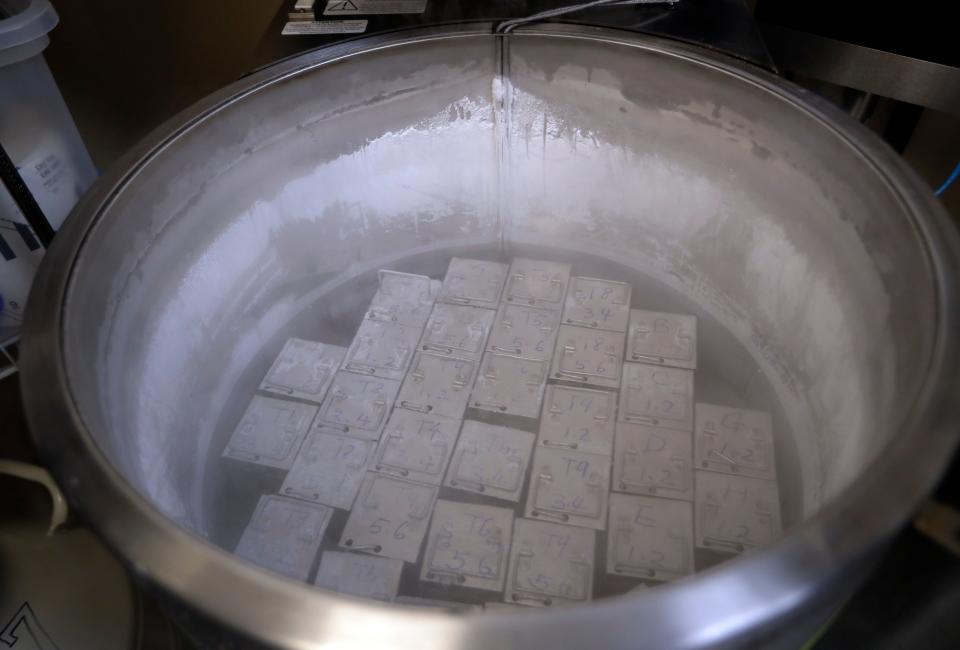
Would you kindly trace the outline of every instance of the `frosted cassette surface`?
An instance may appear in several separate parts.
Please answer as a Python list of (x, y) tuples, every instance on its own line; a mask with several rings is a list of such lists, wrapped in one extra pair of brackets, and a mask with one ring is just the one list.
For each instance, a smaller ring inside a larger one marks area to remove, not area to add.
[(354, 550), (397, 559), (412, 563), (416, 562), (437, 494), (437, 487), (370, 472), (366, 476), (340, 539), (340, 547), (347, 550)]
[(314, 585), (334, 591), (354, 596), (390, 602), (397, 598), (403, 565), (402, 560), (329, 550), (323, 553)]
[(637, 362), (691, 369), (695, 369), (697, 365), (697, 322), (695, 316), (640, 310), (631, 310), (627, 340), (627, 360)]
[(557, 385), (548, 385), (541, 417), (538, 444), (550, 447), (569, 449), (610, 456), (613, 452), (616, 415), (616, 393), (612, 392)]
[(692, 431), (694, 418), (693, 399), (693, 371), (682, 369), (626, 362), (623, 366), (623, 376), (618, 416), (621, 421), (645, 424), (687, 431)]
[(513, 511), (508, 508), (438, 500), (435, 507), (428, 538), (421, 576), (422, 580), (500, 592), (503, 588), (507, 569), (508, 552), (512, 531)]
[(378, 448), (375, 461), (372, 469), (382, 473), (395, 475), (415, 481), (437, 485), (441, 483), (454, 449), (461, 425), (461, 421), (431, 414), (397, 408), (390, 417)]
[(613, 493), (610, 504), (610, 524), (608, 533), (607, 573), (633, 576), (654, 580), (673, 580), (694, 572), (693, 507), (690, 502)]
[(570, 282), (563, 311), (563, 323), (582, 327), (623, 332), (627, 329), (629, 318), (632, 287), (626, 283), (587, 277), (572, 277)]
[(616, 439), (613, 472), (613, 490), (623, 492), (689, 500), (693, 499), (693, 478), (692, 455), (693, 435), (689, 432), (637, 424), (618, 422), (616, 426)]
[(332, 380), (344, 357), (346, 350), (342, 347), (296, 338), (289, 338), (260, 385), (262, 391), (282, 396), (306, 400), (317, 403), (322, 402)]
[(353, 438), (331, 431), (316, 429), (308, 434), (294, 463), (280, 488), (280, 494), (348, 510), (352, 505), (376, 447), (376, 442)]
[(305, 581), (319, 548), (333, 511), (330, 507), (272, 495), (263, 495), (260, 499), (253, 514), (235, 550), (236, 554), (259, 565), (295, 579)]
[(771, 480), (776, 479), (771, 416), (765, 412), (700, 403), (696, 405), (695, 462), (696, 468)]
[(526, 517), (579, 526), (583, 526), (601, 530), (606, 528), (609, 491), (610, 457), (569, 450), (538, 447), (534, 454), (526, 510)]
[(464, 422), (445, 482), (446, 486), (509, 501), (519, 501), (535, 438), (534, 434), (514, 429), (470, 420)]
[(288, 401), (257, 395), (253, 398), (223, 452), (223, 456), (264, 466), (282, 469), (290, 468), (317, 410), (316, 406), (298, 402)]
[(721, 553), (737, 553), (768, 544), (779, 537), (781, 529), (777, 484), (771, 481), (706, 471), (697, 471), (695, 479), (695, 522), (697, 547)]
[(514, 523), (514, 531), (505, 596), (506, 602), (545, 607), (561, 604), (583, 602), (592, 598), (596, 531), (546, 522), (518, 519)]
[(453, 258), (450, 263), (440, 293), (440, 301), (450, 303), (496, 309), (499, 302), (508, 271), (508, 266), (497, 262), (460, 258)]

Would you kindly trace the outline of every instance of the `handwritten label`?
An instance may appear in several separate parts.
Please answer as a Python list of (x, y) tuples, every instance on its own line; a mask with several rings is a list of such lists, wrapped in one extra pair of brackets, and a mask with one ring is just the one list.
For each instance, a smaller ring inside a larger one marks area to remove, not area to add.
[(526, 517), (541, 519), (577, 526), (583, 526), (601, 530), (606, 527), (607, 504), (609, 493), (609, 481), (610, 461), (609, 457), (564, 450), (549, 449), (541, 447), (534, 454), (530, 489), (527, 500)]
[(330, 507), (272, 495), (265, 495), (260, 498), (254, 513), (235, 550), (237, 555), (254, 563), (298, 580), (306, 580), (333, 512)]
[(339, 372), (335, 377), (328, 395), (320, 409), (314, 428), (328, 427), (338, 429), (349, 436), (372, 440), (379, 439), (389, 411), (395, 400), (400, 384), (396, 381), (365, 376), (347, 372)]
[(293, 463), (297, 451), (317, 410), (316, 406), (261, 396), (254, 396), (224, 451), (222, 456), (281, 469), (289, 469)]
[(633, 361), (692, 369), (696, 369), (696, 354), (697, 324), (696, 317), (690, 315), (674, 314), (641, 310), (631, 310), (628, 334), (628, 343), (627, 358)]
[(420, 336), (420, 328), (396, 323), (390, 323), (372, 320), (364, 320), (357, 332), (344, 360), (343, 369), (352, 372), (390, 379), (401, 379), (408, 367)]
[(570, 282), (563, 311), (563, 322), (566, 324), (590, 328), (623, 332), (627, 330), (631, 292), (631, 285), (625, 283), (593, 278), (573, 277)]
[(425, 352), (417, 352), (410, 371), (404, 381), (397, 399), (397, 407), (458, 419), (462, 417), (467, 406), (477, 367), (477, 361)]
[(513, 429), (468, 420), (464, 422), (451, 465), (450, 471), (444, 484), (450, 487), (517, 502), (519, 498), (534, 442), (534, 434)]
[(497, 313), (496, 323), (488, 344), (488, 349), (493, 352), (545, 361), (550, 360), (553, 354), (556, 338), (559, 330), (560, 316), (558, 312), (545, 309), (534, 308), (516, 304), (503, 303)]
[(314, 429), (307, 437), (281, 487), (280, 494), (328, 505), (337, 508), (348, 509), (352, 506), (376, 446), (375, 442), (326, 433)]
[(595, 534), (593, 530), (524, 519), (515, 519), (513, 542), (510, 554), (510, 564), (505, 601), (535, 606), (550, 606), (567, 602), (582, 602), (590, 599), (592, 595)]
[(610, 504), (610, 530), (608, 534), (607, 572), (659, 580), (673, 580), (693, 573), (693, 508), (690, 502), (613, 493)]
[(635, 363), (625, 363), (623, 373), (623, 386), (620, 403), (619, 420), (633, 422), (689, 431), (693, 429), (693, 372), (689, 370)]
[(488, 352), (484, 355), (469, 403), (472, 407), (493, 412), (535, 418), (539, 416), (543, 393), (545, 387), (548, 362), (520, 358)]
[(504, 300), (508, 302), (523, 302), (529, 305), (559, 309), (562, 305), (570, 275), (571, 266), (566, 264), (521, 258), (515, 258), (511, 264), (510, 273)]
[(298, 398), (320, 403), (323, 399), (346, 351), (343, 347), (295, 338), (289, 338), (260, 385), (261, 390), (280, 395)]
[(441, 291), (440, 300), (448, 303), (489, 308), (496, 308), (506, 279), (508, 269), (507, 265), (495, 262), (452, 257)]
[(431, 280), (430, 277), (386, 270), (379, 270), (379, 286), (365, 317), (369, 319), (402, 324), (419, 328), (423, 326), (430, 314), (439, 289), (439, 282)]
[(613, 454), (614, 428), (616, 409), (616, 395), (610, 392), (556, 385), (549, 385), (546, 391), (538, 441), (543, 446), (563, 448), (599, 454), (609, 455)]
[(421, 577), (422, 580), (495, 591), (502, 591), (506, 574), (507, 556), (512, 531), (513, 511), (506, 508), (438, 500), (434, 510)]
[(622, 333), (603, 331), (566, 325), (560, 327), (551, 375), (556, 379), (614, 388), (620, 385), (624, 342)]
[(336, 551), (324, 551), (314, 584), (338, 593), (390, 602), (395, 600), (398, 593), (403, 564), (402, 560)]
[(692, 459), (693, 437), (690, 432), (619, 422), (616, 427), (613, 482), (616, 490), (632, 493), (693, 500), (693, 482)]
[(444, 304), (437, 304), (433, 310), (420, 343), (421, 350), (475, 359), (479, 359), (487, 341), (493, 322), (495, 313), (490, 310), (475, 307)]
[(772, 421), (769, 413), (700, 403), (696, 405), (696, 422), (695, 443), (697, 466), (705, 469), (772, 480), (776, 479), (772, 431)]
[(412, 563), (416, 562), (437, 494), (436, 487), (369, 472), (365, 478), (358, 497), (348, 519), (339, 544), (341, 548), (394, 558)]
[(696, 473), (695, 502), (697, 534), (697, 546), (725, 553), (736, 553), (768, 544), (775, 540), (780, 534), (780, 510), (776, 482), (712, 472), (702, 471)]
[(396, 474), (415, 481), (439, 485), (451, 457), (460, 427), (460, 421), (402, 409), (395, 409), (390, 417), (377, 453), (374, 469), (381, 472)]

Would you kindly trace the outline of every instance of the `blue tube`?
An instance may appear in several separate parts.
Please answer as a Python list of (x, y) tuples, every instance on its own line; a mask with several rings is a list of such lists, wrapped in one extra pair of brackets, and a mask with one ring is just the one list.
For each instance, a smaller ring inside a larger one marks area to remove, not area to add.
[(944, 182), (934, 193), (937, 197), (941, 196), (946, 189), (960, 176), (960, 161), (958, 163), (949, 176)]

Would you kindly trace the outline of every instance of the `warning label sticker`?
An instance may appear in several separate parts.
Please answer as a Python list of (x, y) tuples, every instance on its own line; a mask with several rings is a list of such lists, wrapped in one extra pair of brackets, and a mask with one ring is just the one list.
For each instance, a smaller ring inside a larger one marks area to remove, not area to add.
[(334, 20), (318, 22), (319, 21), (295, 21), (287, 22), (281, 33), (283, 35), (304, 35), (327, 34), (345, 34), (362, 33), (366, 31), (368, 21), (364, 19), (360, 20)]
[(327, 0), (323, 16), (343, 15), (402, 14), (417, 14), (425, 12), (427, 0)]

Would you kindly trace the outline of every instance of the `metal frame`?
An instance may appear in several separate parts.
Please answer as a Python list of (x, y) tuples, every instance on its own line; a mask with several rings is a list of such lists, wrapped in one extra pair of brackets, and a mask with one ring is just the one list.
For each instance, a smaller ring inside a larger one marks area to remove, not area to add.
[[(824, 620), (943, 472), (957, 443), (956, 423), (960, 417), (958, 278), (960, 274), (960, 242), (948, 216), (923, 182), (886, 145), (838, 109), (783, 80), (740, 61), (693, 46), (615, 30), (571, 25), (537, 25), (518, 29), (508, 37), (493, 37), (491, 24), (479, 23), (387, 34), (342, 43), (279, 63), (217, 92), (169, 121), (137, 146), (85, 196), (55, 240), (36, 278), (25, 321), (21, 365), (26, 413), (44, 459), (77, 508), (106, 541), (122, 555), (141, 579), (158, 588), (173, 608), (210, 631), (270, 646), (309, 648), (332, 644), (400, 648), (505, 648), (510, 647), (629, 648), (641, 640), (650, 647), (698, 647), (770, 641), (786, 619), (805, 618), (808, 624)], [(127, 181), (168, 146), (211, 115), (268, 86), (313, 69), (364, 52), (441, 39), (535, 37), (608, 42), (707, 67), (735, 82), (751, 85), (810, 115), (860, 155), (901, 201), (920, 239), (925, 243), (938, 306), (936, 332), (926, 379), (902, 425), (885, 450), (839, 495), (777, 543), (677, 584), (532, 615), (501, 613), (455, 618), (439, 612), (401, 608), (337, 597), (253, 567), (167, 519), (117, 471), (99, 449), (75, 403), (64, 361), (64, 307), (69, 297), (72, 269), (89, 233)], [(344, 623), (363, 619), (362, 627)], [(690, 607), (708, 601), (711, 607)]]
[(777, 65), (783, 69), (832, 83), (950, 113), (960, 116), (960, 68), (863, 46), (770, 24), (761, 25), (761, 31)]

